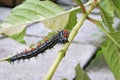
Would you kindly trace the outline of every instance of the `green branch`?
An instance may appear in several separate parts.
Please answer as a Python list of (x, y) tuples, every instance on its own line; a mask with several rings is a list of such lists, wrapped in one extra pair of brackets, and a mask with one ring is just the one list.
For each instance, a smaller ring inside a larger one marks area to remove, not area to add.
[(89, 17), (88, 16), (88, 20), (89, 20), (98, 26), (110, 39), (120, 48), (120, 46), (117, 41), (114, 40), (114, 39), (104, 28), (101, 21), (98, 21)]
[[(63, 49), (59, 51), (58, 55), (55, 60), (53, 64), (48, 72), (44, 78), (44, 80), (51, 80), (52, 77), (58, 66), (64, 57), (68, 48), (76, 35), (78, 32), (80, 28), (84, 22), (87, 18), (90, 13), (97, 5), (96, 1), (95, 3), (93, 3), (91, 7), (85, 12), (87, 13), (82, 14), (82, 16), (75, 26), (74, 27), (71, 32), (68, 39), (69, 41), (69, 43), (66, 43), (63, 48)], [(98, 2), (99, 2), (99, 1), (98, 0)]]
[(81, 1), (82, 0), (73, 0), (81, 7), (82, 13), (86, 13), (86, 10), (84, 6)]

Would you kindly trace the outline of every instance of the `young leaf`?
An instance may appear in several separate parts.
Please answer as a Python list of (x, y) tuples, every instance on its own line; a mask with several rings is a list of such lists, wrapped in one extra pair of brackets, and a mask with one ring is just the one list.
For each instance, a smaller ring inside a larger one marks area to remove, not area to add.
[[(102, 45), (102, 49), (105, 59), (108, 64), (108, 65), (113, 73), (116, 80), (120, 80), (120, 75), (119, 77), (120, 71), (120, 47), (117, 46), (111, 39), (107, 37), (106, 42)], [(118, 37), (120, 34), (120, 32), (113, 32), (115, 33), (110, 33), (110, 37), (111, 35), (112, 37), (115, 41), (119, 43), (120, 39), (120, 37)]]
[(112, 4), (115, 9), (115, 10), (119, 17), (120, 17), (120, 0), (110, 0), (108, 1)]
[(21, 32), (23, 33), (19, 33), (12, 35), (14, 36), (10, 36), (11, 38), (21, 43), (26, 44), (26, 43), (24, 39), (24, 35), (26, 34), (26, 28)]
[[(22, 42), (24, 42), (24, 39), (23, 38), (24, 36), (17, 36), (19, 33), (19, 35), (23, 35), (24, 34), (23, 30), (25, 29), (26, 25), (31, 24), (35, 22), (44, 21), (42, 22), (47, 22), (46, 25), (48, 27), (52, 27), (50, 26), (54, 27), (55, 30), (56, 29), (59, 29), (65, 26), (67, 21), (68, 17), (67, 15), (62, 15), (57, 18), (51, 19), (50, 18), (59, 14), (64, 11), (64, 10), (57, 5), (49, 1), (45, 1), (33, 0), (25, 0), (27, 1), (23, 2), (24, 3), (14, 8), (11, 13), (5, 20), (1, 25), (0, 23), (0, 34), (4, 34), (7, 35), (16, 40), (19, 40), (14, 38), (17, 37), (15, 38), (19, 37), (20, 40), (20, 37), (22, 41), (23, 40)], [(65, 19), (62, 18), (64, 17)], [(49, 17), (49, 21), (48, 19)], [(51, 28), (52, 30), (53, 28)], [(58, 27), (56, 28), (55, 27)]]
[(77, 22), (77, 18), (76, 14), (82, 11), (80, 10), (82, 9), (79, 9), (72, 11), (69, 16), (68, 24), (66, 25), (66, 29), (71, 30), (72, 30), (72, 29), (75, 25)]
[(86, 73), (80, 66), (80, 64), (77, 64), (76, 69), (75, 67), (76, 74), (76, 76), (75, 80), (90, 80), (90, 79)]
[[(34, 23), (35, 22), (41, 22), (45, 24), (45, 26), (49, 28), (54, 31), (61, 29), (63, 29), (64, 28), (66, 24), (70, 24), (68, 23), (68, 19), (72, 19), (68, 17), (71, 12), (74, 12), (74, 10), (78, 10), (79, 8), (79, 7), (71, 9), (72, 10), (64, 11), (62, 8), (55, 4), (49, 1), (45, 1), (33, 0), (27, 0), (23, 2), (24, 3), (14, 8), (11, 13), (5, 20), (1, 25), (0, 23), (0, 34), (4, 34), (10, 36), (12, 36), (13, 40), (14, 35), (19, 34), (23, 34), (22, 32), (27, 25), (30, 24)], [(74, 25), (76, 22), (77, 21), (73, 21)], [(72, 24), (70, 27), (73, 26)], [(16, 35), (15, 37), (17, 37)]]
[(108, 36), (107, 37), (105, 41), (102, 45), (102, 50), (105, 57), (107, 63), (114, 75), (116, 80), (120, 80), (120, 75), (119, 77), (120, 71), (120, 49), (119, 51), (120, 47), (120, 42), (119, 44), (120, 40), (120, 36), (119, 38), (120, 32), (117, 32), (109, 33), (105, 30), (103, 24), (102, 26), (102, 22), (94, 20), (93, 18), (92, 20), (103, 32), (106, 32), (104, 33)]
[(114, 9), (108, 0), (103, 0), (99, 3), (100, 15), (101, 13), (102, 20), (106, 27), (108, 27), (109, 31), (114, 31), (113, 27), (112, 27), (114, 15)]

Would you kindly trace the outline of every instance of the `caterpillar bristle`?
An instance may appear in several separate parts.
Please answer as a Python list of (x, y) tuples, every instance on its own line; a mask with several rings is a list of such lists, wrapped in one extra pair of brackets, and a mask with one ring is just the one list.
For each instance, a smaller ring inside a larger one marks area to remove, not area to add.
[(39, 57), (40, 56), (36, 56), (35, 59), (38, 59)]
[(30, 59), (27, 60), (30, 62)]
[(41, 45), (41, 43), (37, 43), (37, 47), (40, 47)]
[(14, 65), (14, 62), (11, 62), (12, 65)]
[(41, 55), (45, 56), (46, 52), (45, 52)]
[(35, 46), (36, 45), (32, 44), (31, 43), (30, 48), (35, 47)]
[(28, 53), (28, 50), (26, 49), (23, 51), (26, 53)]
[(17, 60), (17, 64), (21, 63), (20, 62), (20, 60)]
[(36, 48), (31, 48), (31, 51), (34, 51), (35, 49)]
[(48, 39), (46, 36), (44, 39), (45, 42), (49, 40)]
[(45, 51), (49, 49), (54, 48), (55, 45), (58, 44), (66, 44), (64, 43), (68, 42), (68, 38), (69, 32), (66, 30), (60, 30), (62, 31), (58, 31), (58, 33), (51, 36), (53, 37), (48, 38), (50, 37), (46, 37), (40, 41), (35, 45), (33, 44), (31, 45), (29, 50), (25, 49), (24, 51), (9, 58), (4, 60), (4, 61), (8, 61), (9, 63), (13, 62), (13, 64), (16, 60), (17, 62), (17, 63), (21, 61), (19, 60), (23, 60), (23, 63), (25, 59), (28, 59), (30, 62), (30, 58), (35, 57), (35, 58), (40, 54), (46, 55), (45, 54), (46, 52)]
[(23, 61), (22, 59), (23, 63), (25, 62), (24, 58)]

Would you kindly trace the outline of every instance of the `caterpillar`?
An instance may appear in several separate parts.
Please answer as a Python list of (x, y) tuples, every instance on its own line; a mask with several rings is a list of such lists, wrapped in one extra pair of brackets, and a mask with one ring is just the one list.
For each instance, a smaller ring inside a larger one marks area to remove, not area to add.
[(64, 30), (58, 31), (58, 33), (52, 36), (50, 39), (46, 40), (45, 41), (44, 43), (40, 43), (40, 41), (37, 45), (36, 48), (31, 48), (31, 50), (27, 51), (29, 50), (26, 50), (9, 58), (9, 61), (10, 63), (15, 61), (18, 60), (24, 59), (22, 60), (26, 59), (30, 59), (30, 58), (38, 56), (38, 54), (44, 53), (47, 49), (51, 49), (53, 47), (57, 44), (59, 43), (64, 44), (67, 42), (68, 42), (69, 31), (65, 29)]

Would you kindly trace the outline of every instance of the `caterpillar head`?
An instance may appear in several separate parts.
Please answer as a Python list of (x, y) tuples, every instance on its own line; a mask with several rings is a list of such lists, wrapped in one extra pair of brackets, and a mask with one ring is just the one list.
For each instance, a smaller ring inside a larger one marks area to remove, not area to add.
[(64, 43), (63, 44), (67, 42), (68, 42), (69, 31), (65, 29), (61, 31), (60, 34), (60, 43)]

